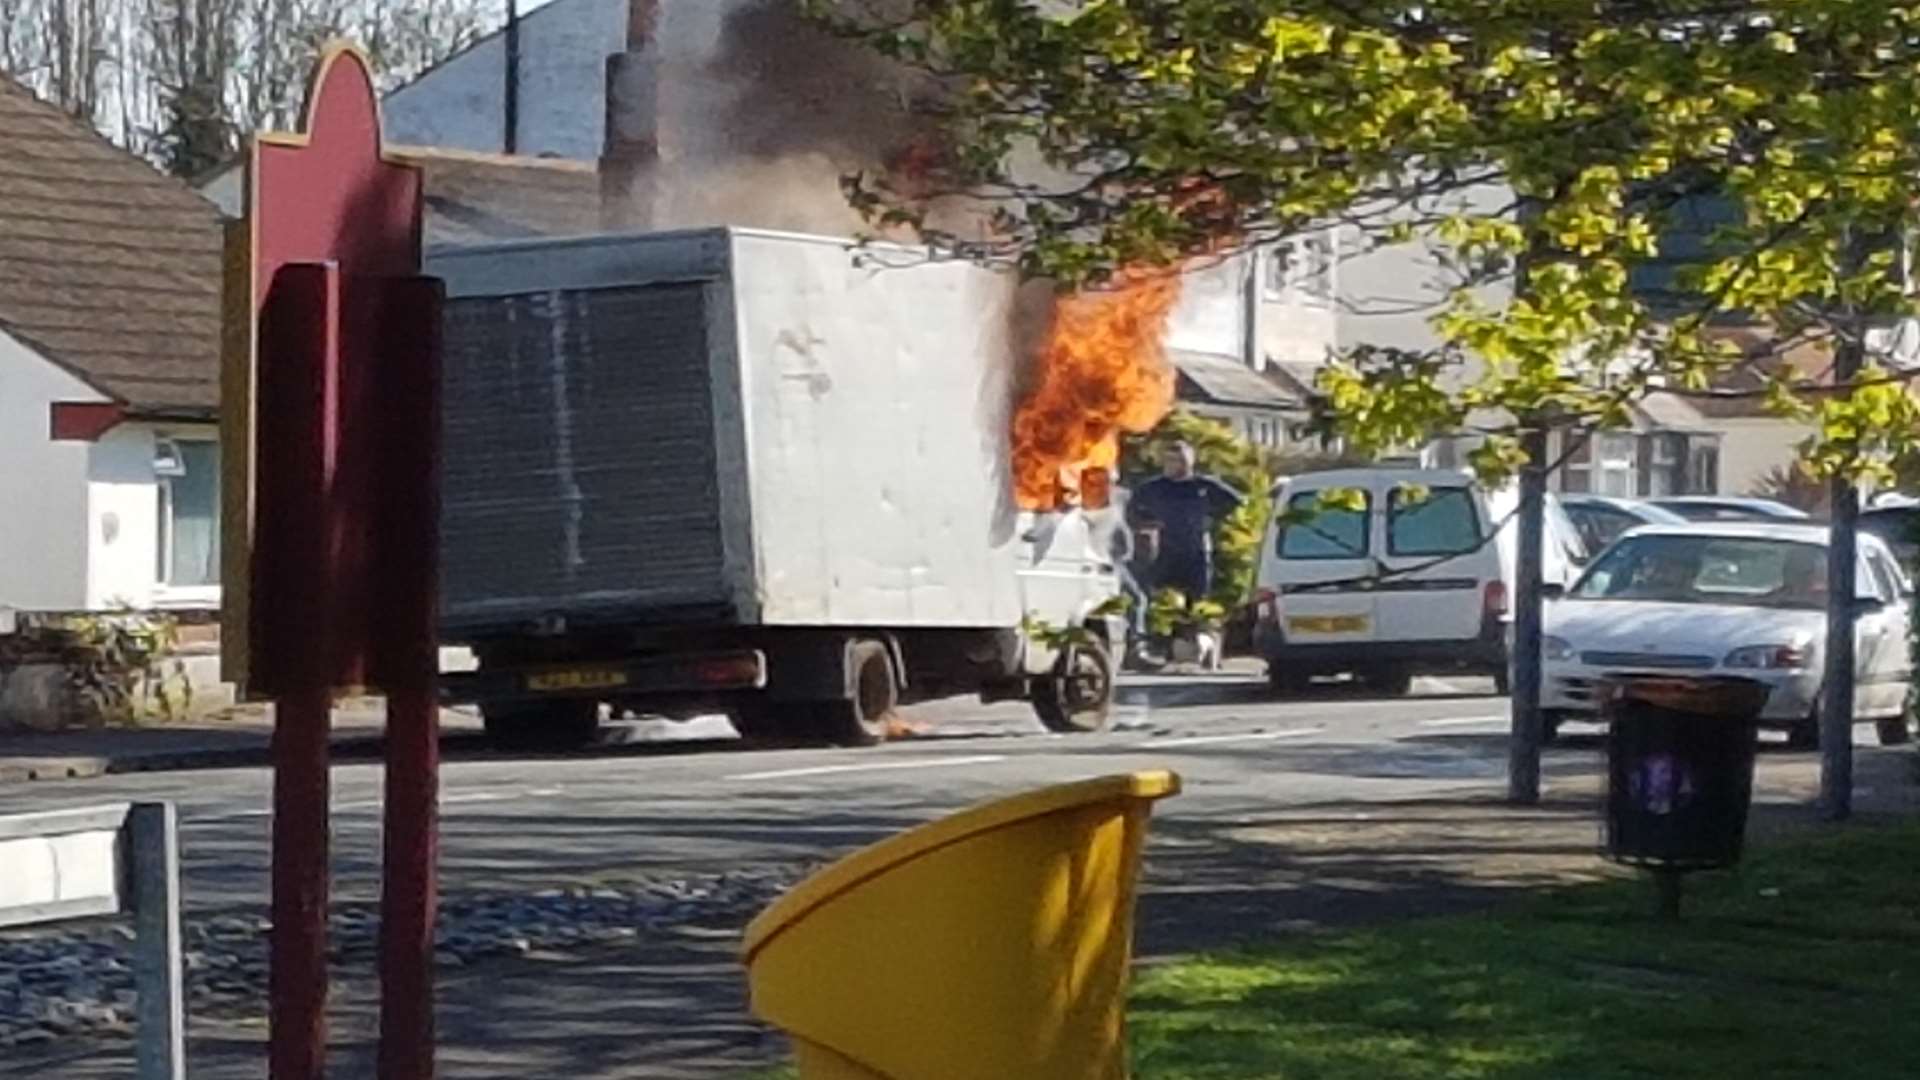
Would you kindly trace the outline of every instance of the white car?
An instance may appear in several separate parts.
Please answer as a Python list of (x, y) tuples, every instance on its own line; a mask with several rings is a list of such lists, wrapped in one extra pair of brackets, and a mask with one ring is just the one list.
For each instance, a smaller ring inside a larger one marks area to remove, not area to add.
[[(1560, 720), (1596, 712), (1595, 691), (1601, 680), (1624, 675), (1733, 675), (1765, 682), (1771, 689), (1761, 726), (1786, 730), (1795, 746), (1816, 744), (1824, 648), (1828, 531), (1820, 526), (1729, 522), (1641, 527), (1629, 532), (1599, 556), (1565, 594), (1546, 605), (1543, 704), (1551, 732)], [(1880, 721), (1882, 741), (1897, 741), (1906, 734), (1905, 708), (1912, 676), (1908, 642), (1911, 584), (1883, 541), (1863, 533), (1859, 540), (1856, 613), (1858, 669), (1856, 720)]]

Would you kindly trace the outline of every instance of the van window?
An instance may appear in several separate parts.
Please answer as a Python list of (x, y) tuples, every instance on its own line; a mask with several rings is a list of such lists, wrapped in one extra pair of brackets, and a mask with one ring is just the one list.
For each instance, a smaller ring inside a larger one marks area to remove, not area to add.
[(1363, 510), (1319, 506), (1319, 493), (1309, 492), (1292, 496), (1287, 508), (1294, 513), (1311, 515), (1309, 520), (1286, 527), (1278, 538), (1280, 558), (1303, 560), (1350, 559), (1365, 556), (1370, 548), (1367, 525), (1371, 510), (1370, 498), (1363, 493)]
[(1396, 556), (1438, 556), (1464, 553), (1479, 547), (1482, 539), (1480, 524), (1473, 499), (1466, 488), (1433, 489), (1422, 499), (1417, 499), (1409, 492), (1396, 488), (1388, 496), (1388, 554)]

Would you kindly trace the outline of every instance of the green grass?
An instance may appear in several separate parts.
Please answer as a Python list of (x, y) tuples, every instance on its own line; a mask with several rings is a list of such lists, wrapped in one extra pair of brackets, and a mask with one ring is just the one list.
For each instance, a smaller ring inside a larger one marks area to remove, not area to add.
[[(1567, 889), (1486, 914), (1415, 920), (1358, 932), (1301, 936), (1258, 949), (1191, 959), (1153, 968), (1136, 981), (1130, 1013), (1136, 1080), (1883, 1080), (1920, 1076), (1920, 826), (1855, 828), (1754, 850), (1741, 870), (1690, 878), (1683, 924), (1653, 920), (1653, 886), (1640, 880)], [(792, 1080), (796, 1073), (779, 1067), (744, 1075), (740, 1080)]]
[(1137, 982), (1130, 1011), (1136, 1076), (1142, 1080), (1511, 1080), (1540, 1077), (1555, 1080), (1753, 1080), (1813, 1077), (1832, 1080), (1920, 1077), (1920, 827), (1846, 831), (1758, 850), (1738, 873), (1701, 875), (1689, 881), (1685, 923), (1667, 926), (1650, 918), (1652, 886), (1636, 881), (1571, 889), (1486, 915), (1418, 920), (1355, 933), (1304, 937), (1249, 951), (1193, 959), (1152, 970)]

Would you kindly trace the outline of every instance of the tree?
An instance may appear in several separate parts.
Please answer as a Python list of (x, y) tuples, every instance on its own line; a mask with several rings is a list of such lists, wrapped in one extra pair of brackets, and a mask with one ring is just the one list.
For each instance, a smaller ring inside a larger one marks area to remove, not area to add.
[[(1471, 463), (1490, 482), (1518, 474), (1533, 493), (1544, 484), (1546, 433), (1624, 427), (1634, 401), (1655, 390), (1710, 395), (1738, 370), (1757, 370), (1774, 411), (1815, 424), (1806, 460), (1846, 504), (1854, 482), (1915, 455), (1920, 416), (1887, 326), (1913, 316), (1899, 251), (1920, 222), (1908, 193), (1920, 159), (1920, 10), (1889, 0), (1777, 0), (1596, 4), (1571, 0), (1088, 0), (1082, 3), (813, 0), (823, 20), (945, 80), (951, 185), (995, 209), (991, 236), (947, 237), (925, 227), (923, 192), (894, 190), (885, 176), (852, 179), (853, 201), (877, 219), (910, 223), (980, 259), (1006, 259), (1067, 284), (1099, 283), (1126, 266), (1170, 264), (1341, 220), (1374, 245), (1424, 241), (1460, 271), (1457, 286), (1434, 319), (1441, 345), (1429, 350), (1359, 350), (1330, 365), (1320, 379), (1334, 427), (1359, 450), (1417, 444), (1442, 431), (1484, 435)], [(1512, 798), (1537, 799), (1537, 702), (1516, 686)], [(1847, 814), (1847, 716), (1828, 703), (1825, 803), (1835, 817)], [(1537, 590), (1522, 591), (1515, 674), (1537, 669)], [(1792, 350), (1821, 350), (1831, 361), (1820, 376), (1766, 362)], [(1842, 648), (1829, 648), (1830, 693), (1851, 692)], [(1834, 643), (1850, 643), (1848, 614), (1833, 613)], [(1470, 189), (1505, 192), (1493, 205), (1457, 198)], [(1504, 282), (1511, 299), (1491, 304), (1477, 287)], [(1758, 331), (1744, 350), (1730, 342), (1730, 325)], [(1850, 542), (1836, 549), (1836, 579), (1850, 560)], [(1701, 227), (1704, 206), (1731, 208)], [(1521, 534), (1538, 537), (1537, 510)]]
[(192, 176), (232, 158), (243, 134), (264, 128), (294, 127), (309, 69), (327, 41), (343, 37), (366, 47), (383, 88), (392, 88), (473, 42), (497, 20), (501, 0), (0, 0), (0, 67), (127, 148), (148, 157), (175, 175)]

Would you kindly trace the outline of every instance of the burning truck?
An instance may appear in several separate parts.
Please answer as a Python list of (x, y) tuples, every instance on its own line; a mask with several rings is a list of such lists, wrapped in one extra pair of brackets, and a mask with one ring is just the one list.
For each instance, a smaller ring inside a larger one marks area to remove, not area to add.
[[(902, 703), (947, 696), (1026, 700), (1051, 730), (1096, 731), (1107, 723), (1124, 626), (1109, 602), (1119, 590), (1094, 511), (1072, 498), (1079, 468), (1107, 469), (1118, 429), (1144, 429), (1166, 411), (1171, 382), (1118, 356), (1158, 337), (1174, 288), (1125, 289), (1059, 303), (1038, 360), (1015, 338), (1016, 287), (1008, 275), (914, 250), (738, 228), (532, 241), (438, 252), (429, 268), (446, 282), (442, 637), (472, 647), (478, 669), (447, 677), (450, 697), (479, 704), (490, 735), (515, 744), (567, 745), (591, 738), (603, 707), (674, 717), (725, 711), (745, 734), (871, 745), (886, 736)], [(1092, 381), (1060, 374), (1075, 365), (1112, 368)]]

